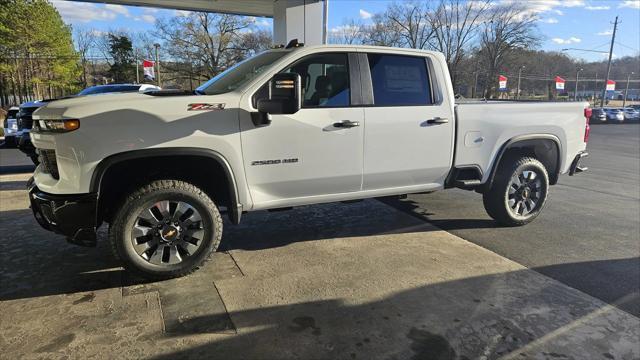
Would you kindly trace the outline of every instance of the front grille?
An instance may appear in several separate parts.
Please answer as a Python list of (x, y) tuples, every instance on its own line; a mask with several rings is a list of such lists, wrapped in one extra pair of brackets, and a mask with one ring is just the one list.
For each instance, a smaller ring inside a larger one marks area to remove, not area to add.
[(55, 180), (59, 179), (59, 174), (58, 170), (56, 157), (55, 150), (38, 149), (39, 158), (40, 164), (41, 162), (43, 172), (51, 175)]

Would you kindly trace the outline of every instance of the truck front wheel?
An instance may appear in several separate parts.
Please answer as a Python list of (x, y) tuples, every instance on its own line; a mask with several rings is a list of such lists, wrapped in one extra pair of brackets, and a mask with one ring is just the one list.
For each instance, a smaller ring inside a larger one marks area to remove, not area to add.
[(540, 213), (546, 202), (549, 185), (549, 179), (547, 171), (541, 162), (531, 157), (510, 157), (500, 164), (491, 188), (483, 194), (483, 203), (488, 214), (499, 223), (506, 226), (522, 226), (534, 220)]
[(117, 213), (109, 230), (109, 238), (116, 256), (122, 260), (126, 269), (150, 279), (157, 280), (183, 276), (196, 270), (217, 249), (222, 233), (222, 221), (217, 207), (207, 194), (197, 187), (187, 182), (175, 180), (158, 180), (143, 186), (129, 195)]

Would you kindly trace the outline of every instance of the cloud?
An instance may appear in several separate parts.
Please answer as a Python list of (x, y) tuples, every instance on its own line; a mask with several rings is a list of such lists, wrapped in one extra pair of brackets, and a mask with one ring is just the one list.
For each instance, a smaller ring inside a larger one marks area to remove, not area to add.
[(145, 22), (152, 24), (155, 23), (156, 19), (155, 16), (154, 16), (150, 14), (144, 14), (140, 16), (140, 19)]
[(107, 4), (103, 6), (107, 10), (112, 11), (121, 15), (123, 15), (126, 17), (131, 17), (127, 8), (121, 5)]
[(588, 10), (594, 11), (603, 10), (609, 10), (610, 8), (610, 6), (586, 6), (585, 9)]
[(267, 27), (271, 26), (271, 24), (267, 19), (263, 18), (258, 18), (254, 16), (249, 16), (248, 19), (250, 22), (256, 26), (261, 27)]
[(557, 38), (553, 38), (550, 40), (557, 44), (565, 45), (569, 44), (580, 43), (581, 41), (581, 39), (576, 37), (571, 37), (567, 39)]
[(183, 17), (189, 16), (191, 13), (190, 11), (182, 10), (175, 10), (174, 12), (174, 16)]
[(556, 18), (548, 18), (544, 19), (539, 19), (539, 21), (544, 23), (551, 24), (555, 24), (559, 22)]
[(640, 0), (624, 0), (626, 1), (622, 1), (618, 6), (620, 8), (624, 8), (626, 7), (634, 9), (640, 9)]
[(363, 19), (370, 19), (373, 15), (369, 12), (366, 11), (362, 9), (360, 9), (359, 12), (360, 17)]
[(347, 25), (339, 25), (328, 30), (332, 33), (336, 34), (345, 33), (356, 32), (360, 30), (361, 29), (357, 26), (353, 25)]
[(546, 12), (553, 12), (559, 15), (563, 15), (562, 11), (556, 8), (565, 8), (582, 7), (586, 6), (584, 0), (515, 0), (502, 0), (502, 4), (517, 3), (524, 7), (526, 14), (538, 14)]
[(563, 1), (561, 6), (566, 7), (581, 7), (585, 6), (585, 4), (584, 0), (567, 0)]
[(51, 2), (56, 8), (64, 20), (72, 23), (76, 22), (87, 23), (93, 21), (111, 21), (117, 18), (119, 13), (101, 6), (94, 4), (78, 2), (73, 2), (57, 0), (52, 0)]
[(613, 30), (609, 29), (610, 30), (605, 30), (601, 32), (596, 33), (596, 35), (603, 36), (608, 36), (613, 34)]

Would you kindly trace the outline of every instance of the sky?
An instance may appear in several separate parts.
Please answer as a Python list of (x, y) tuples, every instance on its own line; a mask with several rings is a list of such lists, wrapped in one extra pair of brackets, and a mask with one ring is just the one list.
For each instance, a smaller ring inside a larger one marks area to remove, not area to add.
[[(609, 51), (614, 18), (619, 15), (619, 22), (614, 49), (614, 58), (630, 55), (637, 55), (640, 50), (640, 0), (493, 0), (499, 2), (522, 1), (530, 11), (539, 16), (538, 27), (543, 37), (541, 49), (559, 51), (566, 48), (575, 48), (602, 51)], [(141, 7), (75, 2), (60, 0), (51, 0), (62, 16), (65, 22), (75, 27), (90, 28), (102, 31), (123, 29), (129, 31), (153, 31), (154, 23), (158, 18), (180, 15), (182, 11)], [(329, 0), (329, 28), (333, 29), (354, 19), (366, 24), (370, 22), (373, 14), (381, 12), (393, 1), (381, 0), (358, 1), (354, 0)], [(572, 50), (567, 52), (571, 56), (589, 61), (605, 60), (607, 54)], [(269, 18), (255, 18), (255, 25), (259, 27), (271, 28), (273, 21)]]

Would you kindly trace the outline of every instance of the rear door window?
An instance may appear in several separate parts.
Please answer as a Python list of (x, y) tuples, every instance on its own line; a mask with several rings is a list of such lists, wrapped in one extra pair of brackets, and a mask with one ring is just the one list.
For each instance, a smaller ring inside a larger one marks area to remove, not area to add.
[(368, 59), (372, 80), (375, 106), (411, 106), (430, 105), (433, 103), (427, 66), (426, 59), (422, 57), (380, 54), (368, 54)]

